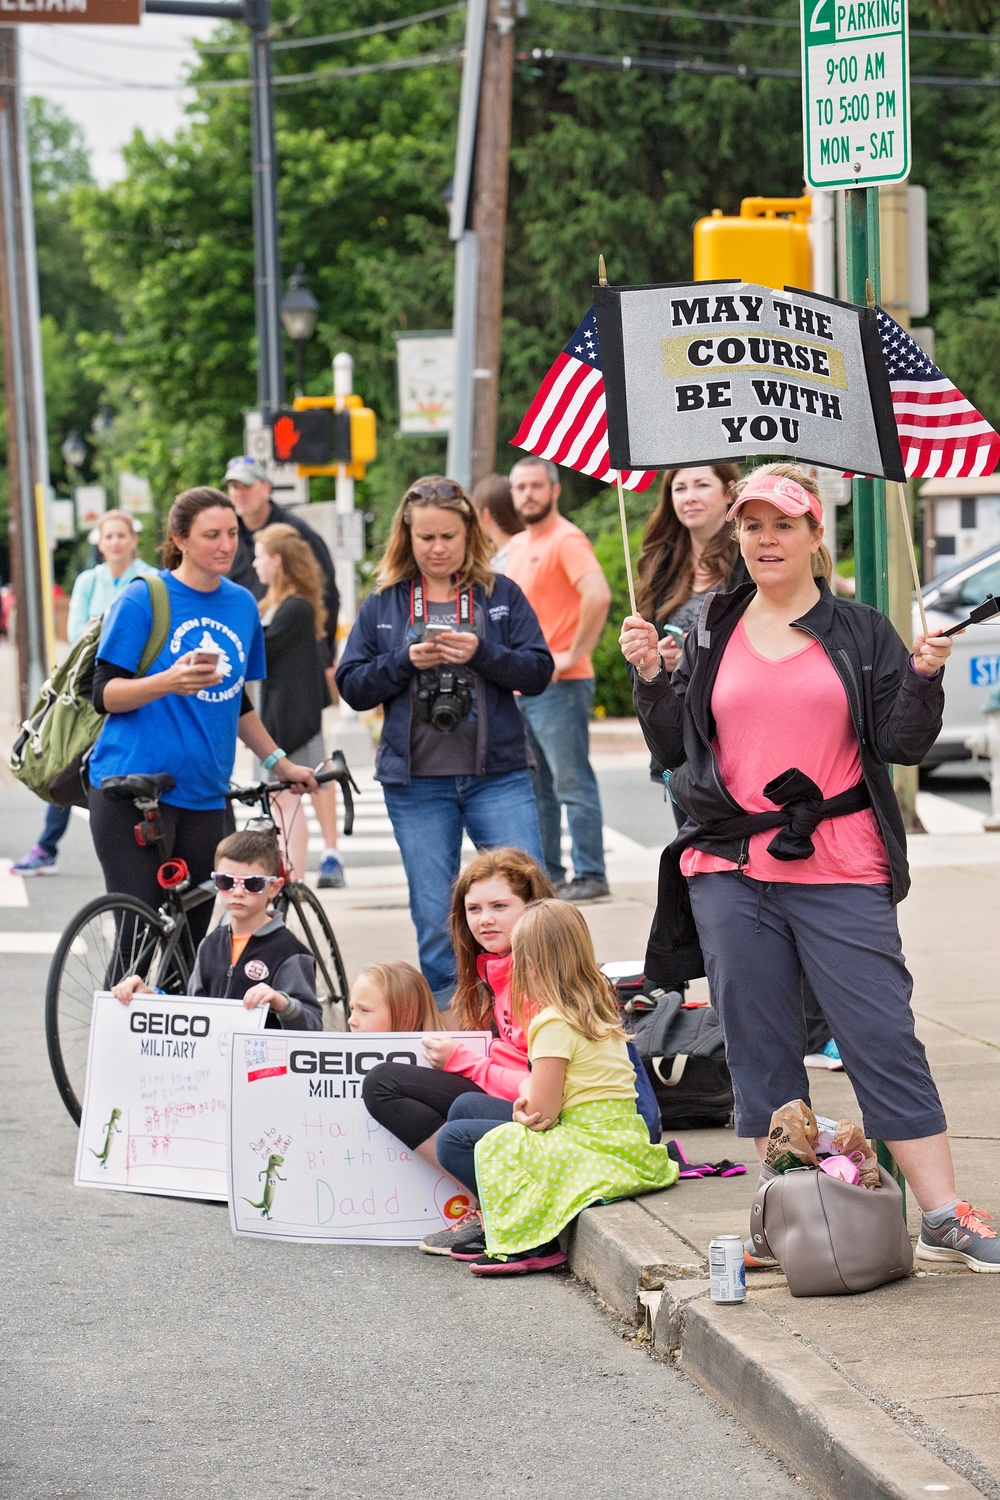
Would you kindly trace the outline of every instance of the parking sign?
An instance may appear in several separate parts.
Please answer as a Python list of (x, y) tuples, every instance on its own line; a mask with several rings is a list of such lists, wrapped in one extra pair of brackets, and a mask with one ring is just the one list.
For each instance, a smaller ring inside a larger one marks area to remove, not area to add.
[(910, 126), (908, 18), (905, 0), (802, 0), (801, 15), (805, 180), (812, 189), (823, 190), (878, 186), (903, 181), (910, 172)]

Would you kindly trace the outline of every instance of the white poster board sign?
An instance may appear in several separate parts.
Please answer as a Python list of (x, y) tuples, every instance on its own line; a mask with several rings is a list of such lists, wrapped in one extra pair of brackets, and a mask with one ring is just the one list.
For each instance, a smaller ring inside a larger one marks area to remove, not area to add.
[(397, 357), (399, 404), (399, 431), (404, 434), (448, 434), (452, 427), (455, 384), (455, 340), (450, 330), (440, 331), (420, 331), (395, 334)]
[(119, 507), (130, 515), (142, 515), (152, 513), (153, 507), (151, 486), (149, 480), (126, 471), (120, 471), (118, 475)]
[[(231, 1057), (232, 1085), (229, 1118), (230, 1217), (235, 1234), (292, 1241), (351, 1244), (412, 1245), (461, 1215), (469, 1201), (449, 1176), (425, 1163), (367, 1113), (361, 1094), (364, 1077), (381, 1061), (425, 1065), (421, 1034), (270, 1032), (263, 1036), (234, 1035)], [(461, 1032), (460, 1039), (485, 1055), (490, 1038), (487, 1033)]]
[(77, 521), (79, 530), (86, 530), (96, 524), (107, 509), (107, 496), (105, 488), (99, 485), (79, 486), (74, 493)]
[(241, 1001), (152, 995), (138, 996), (126, 1007), (107, 992), (95, 995), (86, 1084), (74, 1183), (82, 1186), (225, 1201), (227, 1196), (226, 1119), (228, 1113), (230, 1040), (235, 1027), (243, 1033), (265, 1024), (267, 1009), (245, 1010)]

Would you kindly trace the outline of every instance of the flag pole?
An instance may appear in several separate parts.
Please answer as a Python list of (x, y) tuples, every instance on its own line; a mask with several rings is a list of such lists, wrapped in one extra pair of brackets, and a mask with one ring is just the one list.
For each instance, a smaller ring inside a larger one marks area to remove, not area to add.
[(904, 486), (897, 482), (896, 487), (913, 580), (923, 633), (926, 640), (930, 633), (922, 596), (922, 587), (918, 570), (912, 531), (912, 521), (906, 501)]
[[(616, 478), (625, 567), (631, 610), (632, 615), (638, 615), (631, 561), (627, 519), (623, 486), (620, 471), (616, 470)], [(599, 285), (603, 287), (608, 285), (604, 256), (599, 254)]]

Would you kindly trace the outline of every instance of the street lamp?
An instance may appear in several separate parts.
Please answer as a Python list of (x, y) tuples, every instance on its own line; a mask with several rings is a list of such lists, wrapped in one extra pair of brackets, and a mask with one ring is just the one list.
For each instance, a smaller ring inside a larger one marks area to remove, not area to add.
[(88, 450), (85, 442), (76, 430), (72, 429), (67, 435), (61, 447), (61, 452), (68, 468), (72, 471), (79, 471), (86, 459)]
[(280, 304), (281, 319), (285, 330), (294, 345), (296, 373), (296, 391), (299, 396), (304, 393), (305, 375), (305, 345), (314, 331), (318, 313), (318, 303), (306, 284), (303, 263), (296, 266), (289, 284), (289, 288)]

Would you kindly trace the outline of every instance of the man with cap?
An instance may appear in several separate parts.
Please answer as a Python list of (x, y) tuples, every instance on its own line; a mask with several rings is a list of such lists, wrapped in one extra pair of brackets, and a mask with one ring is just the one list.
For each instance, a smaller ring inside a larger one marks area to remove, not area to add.
[[(236, 456), (228, 462), (223, 483), (237, 512), (239, 537), (236, 555), (228, 576), (231, 581), (245, 587), (259, 600), (266, 592), (253, 567), (255, 533), (270, 525), (282, 523), (292, 526), (309, 545), (324, 576), (324, 602), (327, 612), (325, 640), (322, 644), (325, 668), (331, 671), (335, 663), (339, 598), (334, 565), (324, 541), (296, 512), (274, 504), (271, 498), (271, 487), (265, 463), (248, 456)], [(343, 870), (335, 851), (336, 831), (333, 789), (331, 785), (328, 796), (323, 791), (312, 799), (324, 833), (325, 851), (320, 863), (318, 885), (322, 888), (344, 886)]]

